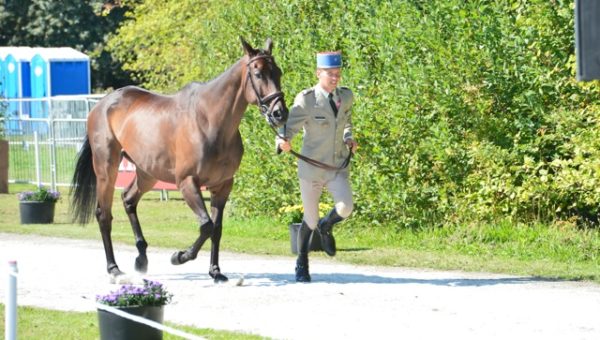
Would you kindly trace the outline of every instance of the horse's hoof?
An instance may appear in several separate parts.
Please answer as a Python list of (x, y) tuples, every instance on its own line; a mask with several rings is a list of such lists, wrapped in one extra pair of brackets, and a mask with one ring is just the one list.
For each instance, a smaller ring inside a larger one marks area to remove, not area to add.
[(112, 284), (118, 283), (121, 278), (125, 276), (125, 272), (124, 274), (116, 265), (108, 270), (109, 278), (109, 282)]
[(178, 251), (174, 253), (173, 254), (171, 257), (171, 263), (174, 265), (179, 265), (184, 263), (188, 261), (187, 259), (183, 258), (183, 255), (186, 253), (183, 251)]
[(214, 279), (214, 283), (223, 283), (228, 281), (228, 279), (225, 275), (221, 274), (220, 269), (219, 267), (215, 265), (209, 271), (209, 275)]
[(135, 261), (135, 270), (140, 273), (147, 273), (148, 265), (148, 260), (146, 256), (142, 257), (138, 256)]
[(228, 281), (228, 279), (225, 275), (218, 273), (214, 275), (213, 280), (214, 278), (214, 283), (217, 284), (224, 283)]
[(125, 274), (117, 267), (119, 266), (113, 265), (115, 266), (111, 266), (108, 270), (108, 274), (112, 277), (115, 277), (120, 276)]

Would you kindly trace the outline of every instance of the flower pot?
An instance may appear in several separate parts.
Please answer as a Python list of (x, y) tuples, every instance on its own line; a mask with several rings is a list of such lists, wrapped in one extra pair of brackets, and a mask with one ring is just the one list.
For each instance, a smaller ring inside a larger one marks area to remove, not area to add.
[[(98, 317), (100, 332), (100, 340), (161, 340), (163, 337), (163, 331), (144, 324), (133, 321), (114, 314), (107, 311), (98, 309)], [(151, 320), (159, 323), (163, 323), (164, 310), (164, 306), (140, 306), (136, 307), (118, 307), (119, 310)]]
[[(301, 226), (301, 223), (291, 223), (289, 226), (290, 238), (291, 252), (294, 254), (298, 254), (297, 242), (298, 232)], [(321, 239), (320, 235), (318, 231), (313, 231), (310, 238), (310, 242), (309, 251), (322, 251)]]
[(55, 202), (24, 201), (19, 202), (20, 218), (21, 224), (44, 224), (53, 223), (54, 214), (55, 208)]

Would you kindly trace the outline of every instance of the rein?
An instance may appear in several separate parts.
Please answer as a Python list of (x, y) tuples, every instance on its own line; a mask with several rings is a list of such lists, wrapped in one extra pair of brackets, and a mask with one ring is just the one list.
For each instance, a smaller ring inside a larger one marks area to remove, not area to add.
[[(291, 148), (289, 152), (297, 158), (302, 160), (309, 164), (322, 169), (329, 170), (337, 171), (345, 169), (350, 163), (353, 153), (350, 149), (347, 157), (344, 161), (341, 166), (337, 167), (321, 162), (303, 155), (294, 151)], [(280, 135), (276, 130), (276, 129), (271, 126), (271, 128), (277, 137), (281, 139), (286, 139), (285, 137)], [(277, 152), (281, 152), (280, 148)]]

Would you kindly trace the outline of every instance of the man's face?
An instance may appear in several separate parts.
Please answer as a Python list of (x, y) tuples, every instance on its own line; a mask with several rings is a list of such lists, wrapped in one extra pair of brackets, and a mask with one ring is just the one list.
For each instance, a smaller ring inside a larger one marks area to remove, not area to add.
[(338, 83), (341, 78), (341, 68), (330, 68), (328, 69), (317, 69), (317, 78), (318, 76), (320, 86), (326, 91), (331, 92), (338, 86)]

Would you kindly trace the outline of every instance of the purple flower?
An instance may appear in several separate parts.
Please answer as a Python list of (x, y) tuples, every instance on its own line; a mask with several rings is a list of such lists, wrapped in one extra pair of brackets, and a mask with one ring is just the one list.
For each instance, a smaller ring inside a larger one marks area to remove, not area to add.
[(32, 191), (26, 191), (22, 192), (17, 195), (20, 202), (21, 201), (26, 201), (47, 202), (56, 202), (60, 198), (60, 194), (58, 191), (50, 190), (42, 186), (37, 189), (38, 190)]
[(172, 294), (168, 293), (162, 284), (154, 281), (144, 280), (143, 286), (128, 285), (123, 285), (117, 290), (105, 295), (97, 295), (96, 300), (100, 303), (112, 306), (120, 307), (137, 306), (161, 306), (170, 302), (172, 298)]

